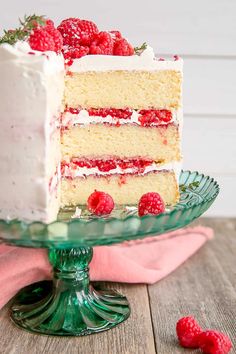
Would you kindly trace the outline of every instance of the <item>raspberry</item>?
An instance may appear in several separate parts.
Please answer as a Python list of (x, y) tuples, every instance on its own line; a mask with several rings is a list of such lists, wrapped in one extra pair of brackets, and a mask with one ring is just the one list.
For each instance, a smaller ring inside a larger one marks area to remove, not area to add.
[[(43, 51), (51, 50), (54, 51), (58, 52), (62, 51), (63, 39), (59, 31), (54, 27), (54, 23), (51, 19), (47, 19), (44, 26), (39, 26), (38, 22), (30, 35), (29, 40), (29, 41), (31, 48), (36, 50)], [(55, 44), (52, 44), (52, 40), (53, 42)]]
[(53, 49), (57, 52), (60, 52), (62, 50), (63, 44), (63, 39), (60, 32), (55, 28), (51, 27), (50, 26), (47, 30), (46, 28), (47, 31), (52, 37), (54, 41), (54, 43), (55, 49)]
[(152, 215), (156, 215), (161, 213), (164, 212), (165, 208), (165, 206), (164, 202), (159, 194), (154, 192), (150, 192), (145, 194), (140, 198), (138, 206), (138, 213), (140, 217), (148, 214)]
[(174, 55), (173, 57), (175, 62), (176, 61), (180, 60), (180, 57), (178, 55)]
[(44, 25), (44, 29), (51, 31), (49, 30), (53, 28), (54, 30), (55, 28), (54, 23), (51, 19), (47, 19), (46, 22), (45, 27)]
[(145, 168), (146, 166), (150, 166), (153, 162), (153, 160), (149, 159), (119, 159), (119, 158), (103, 160), (101, 159), (95, 159), (73, 158), (71, 161), (72, 165), (74, 165), (83, 168), (83, 167), (90, 168), (94, 168), (98, 167), (99, 171), (105, 172), (109, 172), (117, 167), (119, 167), (123, 170), (131, 168), (135, 170), (135, 171), (142, 172)]
[(63, 54), (65, 59), (74, 59), (79, 58), (88, 54), (89, 52), (89, 47), (85, 46), (78, 46), (76, 47), (64, 47), (62, 51)]
[(108, 194), (104, 192), (97, 191), (95, 190), (89, 197), (87, 201), (87, 206), (89, 211), (96, 215), (100, 216), (101, 215), (105, 215), (110, 214), (114, 207), (114, 202), (112, 197)]
[(128, 119), (131, 117), (132, 113), (133, 112), (129, 109), (115, 109), (111, 108), (105, 109), (107, 108), (96, 109), (92, 108), (88, 110), (89, 115), (92, 116), (97, 116), (106, 117), (109, 115), (114, 118), (123, 119)]
[(140, 110), (138, 113), (141, 115), (138, 119), (142, 126), (146, 127), (155, 125), (159, 125), (162, 123), (166, 123), (170, 122), (172, 118), (172, 114), (171, 111), (164, 109), (160, 110)]
[(165, 122), (167, 123), (168, 121), (169, 123), (172, 118), (172, 112), (168, 110), (164, 109), (160, 110), (155, 110), (156, 114), (158, 117), (160, 121)]
[(60, 32), (55, 28), (54, 23), (51, 19), (47, 19), (46, 22), (45, 26), (41, 27), (45, 30), (53, 37), (55, 48), (54, 50), (57, 52), (61, 51), (62, 49), (63, 43), (63, 39)]
[(43, 51), (54, 51), (55, 49), (55, 45), (54, 40), (50, 33), (46, 32), (48, 31), (42, 27), (40, 28), (38, 28), (34, 29), (30, 35), (29, 40), (30, 47), (34, 50), (45, 52)]
[(90, 54), (113, 55), (113, 47), (114, 43), (111, 34), (107, 32), (99, 32), (98, 34), (94, 35), (94, 37), (90, 46)]
[(121, 39), (122, 37), (121, 33), (119, 32), (121, 31), (113, 30), (108, 32), (111, 34), (111, 35), (114, 41), (115, 39), (115, 41)]
[(144, 170), (145, 167), (150, 165), (154, 162), (152, 160), (146, 159), (126, 159), (120, 160), (120, 158), (117, 162), (118, 166), (122, 169), (134, 168), (136, 170), (140, 172)]
[(133, 47), (126, 39), (122, 38), (120, 39), (115, 41), (113, 52), (113, 55), (122, 56), (130, 56), (134, 54), (134, 49)]
[(72, 164), (76, 165), (77, 166), (82, 168), (84, 167), (88, 168), (92, 168), (93, 166), (91, 164), (91, 159), (90, 161), (86, 159), (79, 159), (75, 158), (72, 160)]
[(63, 20), (59, 26), (58, 25), (58, 29), (61, 33), (63, 38), (63, 45), (76, 46), (80, 45), (85, 46), (89, 46), (95, 34), (98, 33), (98, 29), (96, 25), (96, 24), (91, 21), (78, 19), (79, 18), (69, 18), (64, 20)]
[(97, 160), (97, 162), (96, 160), (97, 166), (99, 170), (99, 171), (103, 172), (107, 172), (111, 170), (116, 169), (116, 162), (113, 160)]
[(156, 114), (152, 110), (148, 111), (143, 110), (139, 112), (141, 115), (138, 119), (142, 126), (146, 127), (154, 125), (158, 125), (160, 123), (158, 118)]
[(187, 348), (198, 348), (198, 342), (199, 334), (202, 333), (202, 329), (194, 318), (190, 316), (186, 317), (184, 317), (180, 319), (177, 323), (176, 328), (176, 330), (180, 345)]
[(72, 114), (79, 114), (80, 110), (75, 108), (70, 107), (66, 107), (65, 110), (65, 112), (70, 112)]
[(213, 354), (225, 354), (229, 353), (230, 349), (232, 348), (232, 344), (229, 337), (226, 335), (220, 332), (212, 330), (208, 330), (206, 331), (201, 333), (198, 337), (198, 344), (199, 348), (204, 352), (202, 353)]

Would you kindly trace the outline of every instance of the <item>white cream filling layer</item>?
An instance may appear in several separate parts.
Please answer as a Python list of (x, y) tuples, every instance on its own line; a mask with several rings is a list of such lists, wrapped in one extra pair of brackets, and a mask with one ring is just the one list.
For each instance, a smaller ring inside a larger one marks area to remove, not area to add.
[[(135, 168), (131, 168), (123, 169), (118, 166), (116, 168), (106, 172), (103, 172), (98, 169), (98, 167), (89, 168), (87, 167), (78, 167), (74, 169), (69, 166), (65, 166), (63, 175), (61, 176), (64, 177), (75, 178), (80, 177), (85, 178), (91, 175), (105, 176), (118, 174), (122, 175), (127, 174), (137, 174), (137, 169)], [(182, 166), (182, 161), (176, 161), (169, 163), (161, 165), (154, 162), (150, 165), (145, 167), (142, 173), (138, 173), (139, 174), (138, 175), (142, 176), (150, 172), (161, 171), (165, 170), (169, 171), (173, 171), (175, 174), (177, 182), (178, 181)]]
[[(141, 115), (136, 110), (132, 110), (132, 114), (129, 118), (125, 119), (121, 118), (121, 119), (109, 115), (105, 117), (97, 116), (90, 116), (87, 110), (83, 109), (81, 110), (80, 110), (78, 114), (76, 113), (66, 112), (63, 114), (62, 121), (62, 127), (65, 127), (77, 125), (102, 124), (106, 123), (108, 124), (115, 125), (120, 124), (118, 125), (129, 124), (136, 124), (141, 126), (141, 121), (140, 123), (139, 118)], [(178, 124), (182, 119), (182, 113), (180, 110), (176, 112), (172, 112), (172, 117), (171, 121), (167, 122), (168, 123), (162, 122), (160, 123), (163, 125), (171, 123), (175, 123)], [(154, 123), (149, 126), (155, 126), (156, 124)]]
[(183, 60), (180, 58), (177, 60), (159, 60), (155, 56), (153, 49), (148, 45), (147, 48), (139, 55), (125, 56), (103, 55), (87, 55), (82, 57), (78, 59), (73, 60), (73, 64), (69, 67), (69, 71), (74, 72), (104, 71), (121, 70), (135, 71), (136, 70), (152, 71), (161, 70), (171, 70), (182, 71), (183, 65)]

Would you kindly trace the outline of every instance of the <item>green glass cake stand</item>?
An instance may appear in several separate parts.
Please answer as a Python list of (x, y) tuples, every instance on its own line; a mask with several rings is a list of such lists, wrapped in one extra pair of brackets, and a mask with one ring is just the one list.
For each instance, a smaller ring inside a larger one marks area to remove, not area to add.
[(204, 213), (211, 205), (219, 193), (219, 187), (216, 181), (212, 178), (196, 172), (184, 171), (180, 177), (180, 202), (165, 213), (153, 216), (138, 217), (136, 212), (131, 209), (127, 212), (123, 212), (121, 207), (108, 217), (100, 218), (89, 216), (78, 218), (71, 218), (72, 210), (61, 210), (57, 221), (50, 224), (44, 224), (40, 222), (27, 223), (22, 221), (10, 221), (0, 220), (0, 240), (5, 243), (21, 247), (48, 248), (49, 259), (53, 267), (54, 277), (53, 281), (45, 281), (33, 284), (21, 290), (13, 300), (11, 310), (11, 317), (16, 325), (29, 331), (48, 335), (71, 336), (80, 336), (100, 332), (111, 328), (127, 319), (130, 313), (130, 309), (127, 299), (117, 292), (106, 290), (95, 290), (89, 280), (89, 264), (92, 258), (92, 246), (109, 245), (130, 240), (140, 239), (152, 235), (159, 235), (183, 227)]

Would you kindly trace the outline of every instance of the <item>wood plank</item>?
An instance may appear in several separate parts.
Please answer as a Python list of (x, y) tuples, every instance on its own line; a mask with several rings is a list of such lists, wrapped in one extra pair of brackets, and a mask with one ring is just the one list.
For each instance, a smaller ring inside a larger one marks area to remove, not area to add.
[[(236, 55), (236, 49), (235, 44), (236, 38), (235, 17), (236, 5), (234, 0), (220, 1), (222, 0), (214, 0), (191, 2), (187, 0), (173, 1), (163, 1), (149, 0), (148, 2), (131, 0), (132, 1), (121, 0), (118, 2), (112, 1), (108, 2), (104, 0), (94, 1), (92, 7), (90, 2), (84, 2), (82, 7), (78, 7), (77, 1), (71, 1), (69, 8), (66, 2), (60, 1), (60, 7), (57, 0), (47, 1), (47, 15), (58, 21), (64, 18), (69, 17), (73, 14), (81, 18), (92, 19), (97, 23), (102, 30), (115, 29), (119, 29), (130, 39), (132, 43), (139, 44), (147, 40), (155, 48), (156, 52), (168, 53), (212, 55)], [(20, 2), (16, 2), (12, 8), (10, 2), (5, 2), (1, 16), (1, 24), (3, 28), (8, 27), (13, 27), (18, 17), (23, 16), (26, 8), (28, 13), (45, 13), (45, 0), (39, 0), (34, 4), (28, 0), (23, 0)]]
[[(211, 176), (216, 179), (219, 184), (220, 188), (220, 192), (215, 202), (214, 203), (208, 211), (204, 214), (205, 216), (216, 217), (236, 217), (236, 211), (234, 197), (236, 194), (236, 185), (235, 183), (236, 179), (236, 175), (223, 176), (218, 174), (210, 173)], [(201, 171), (207, 174), (206, 171)]]
[(199, 114), (206, 115), (204, 114), (219, 115), (227, 115), (227, 114), (236, 116), (235, 94), (236, 78), (236, 59), (190, 58), (184, 58), (184, 86), (183, 90), (184, 104), (184, 110), (185, 114)]
[[(235, 346), (236, 332), (235, 322), (236, 312), (236, 303), (235, 272), (234, 268), (235, 258), (236, 220), (206, 220), (202, 219), (197, 222), (204, 225), (213, 226), (216, 234), (215, 239), (209, 243), (177, 270), (167, 278), (152, 286), (148, 286), (154, 332), (155, 336), (157, 353), (183, 353), (187, 351), (178, 346), (175, 334), (175, 327), (177, 320), (183, 316), (191, 314), (195, 316), (204, 328), (212, 328), (217, 329), (229, 334)], [(189, 353), (196, 353), (196, 351), (189, 351)]]
[[(213, 218), (211, 219), (207, 218), (199, 219), (195, 224), (203, 224), (206, 226), (212, 227), (215, 231), (216, 235), (215, 241), (210, 243), (210, 247), (214, 252), (221, 264), (223, 268), (225, 275), (229, 280), (233, 286), (236, 292), (236, 267), (231, 265), (235, 262), (236, 250), (236, 218)], [(222, 255), (222, 257), (219, 256)]]
[(184, 117), (183, 140), (183, 145), (184, 167), (194, 170), (206, 171), (209, 173), (228, 175), (236, 174), (236, 115), (235, 119), (229, 118), (226, 116), (220, 116), (216, 118), (210, 118), (206, 116), (199, 116), (193, 117), (186, 114)]
[(226, 116), (219, 116), (216, 118), (198, 115), (194, 117), (185, 114), (184, 120), (183, 139), (183, 151), (184, 161), (183, 168), (204, 173), (213, 177), (217, 180), (220, 186), (220, 193), (212, 207), (207, 211), (206, 216), (217, 216), (232, 217), (236, 216), (236, 210), (234, 201), (231, 195), (236, 195), (236, 143), (236, 119), (229, 118)]
[[(186, 350), (179, 348), (175, 339), (175, 321), (185, 314), (192, 313), (197, 317), (203, 326), (216, 328), (230, 334), (232, 338), (236, 338), (236, 330), (234, 323), (236, 312), (236, 281), (234, 264), (235, 260), (236, 240), (236, 219), (201, 219), (194, 224), (203, 224), (209, 226), (213, 226), (216, 232), (216, 238), (207, 245), (174, 273), (162, 281), (153, 286), (149, 286), (149, 294), (152, 313), (152, 320), (155, 331), (157, 353), (166, 354), (185, 353)], [(23, 354), (27, 352), (34, 354), (57, 352), (59, 354), (70, 353), (110, 353), (155, 353), (146, 286), (142, 285), (121, 285), (115, 287), (127, 295), (130, 301), (133, 312), (129, 320), (112, 330), (97, 335), (79, 338), (61, 338), (32, 335), (13, 326), (9, 320), (7, 313), (7, 306), (0, 314), (0, 326), (1, 354)], [(114, 288), (113, 284), (108, 285)]]
[(142, 353), (154, 354), (155, 350), (147, 291), (146, 285), (139, 285), (107, 284), (107, 287), (115, 288), (128, 296), (132, 311), (129, 319), (112, 330), (94, 335), (82, 337), (63, 338), (34, 335), (17, 328), (10, 322), (7, 310), (7, 305), (0, 313), (0, 341), (1, 345), (0, 350), (1, 354), (23, 354), (27, 353), (34, 354), (47, 354), (51, 353), (64, 354), (85, 354), (89, 353), (94, 354), (108, 353), (111, 354), (116, 353), (123, 354), (127, 353), (132, 354), (144, 354)]

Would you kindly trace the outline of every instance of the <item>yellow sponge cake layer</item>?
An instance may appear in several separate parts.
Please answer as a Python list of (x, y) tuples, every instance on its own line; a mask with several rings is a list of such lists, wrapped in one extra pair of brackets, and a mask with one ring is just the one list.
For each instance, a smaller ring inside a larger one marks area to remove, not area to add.
[(149, 158), (155, 161), (164, 163), (172, 161), (176, 161), (180, 160), (180, 148), (178, 127), (173, 124), (167, 126), (151, 127), (146, 128), (133, 125), (124, 125), (116, 127), (98, 124), (93, 125), (77, 126), (67, 129), (63, 132), (61, 142), (62, 156), (63, 160), (68, 161), (73, 157), (88, 157), (86, 158), (100, 157), (105, 158), (111, 156), (116, 156), (120, 158), (125, 157), (127, 158), (141, 156), (145, 158)]
[(61, 187), (62, 189), (62, 206), (71, 205), (85, 204), (90, 194), (94, 192), (95, 189), (103, 191), (110, 194), (113, 198), (116, 204), (132, 204), (136, 205), (143, 194), (149, 192), (157, 192), (160, 194), (167, 205), (173, 205), (178, 201), (179, 193), (175, 175), (173, 171), (162, 171), (164, 172), (150, 173), (143, 176), (139, 175), (126, 175), (124, 176), (114, 175), (107, 177), (98, 176), (100, 177), (89, 176), (85, 178), (77, 178), (73, 180), (69, 179), (63, 179)]
[(82, 107), (83, 108), (107, 108), (111, 107), (116, 108), (147, 109), (155, 108), (178, 109), (181, 104), (181, 90), (182, 74), (180, 71), (172, 70), (146, 71), (129, 71), (121, 70), (119, 71), (91, 72), (84, 72), (72, 73), (66, 76), (65, 83), (65, 105), (74, 108)]

